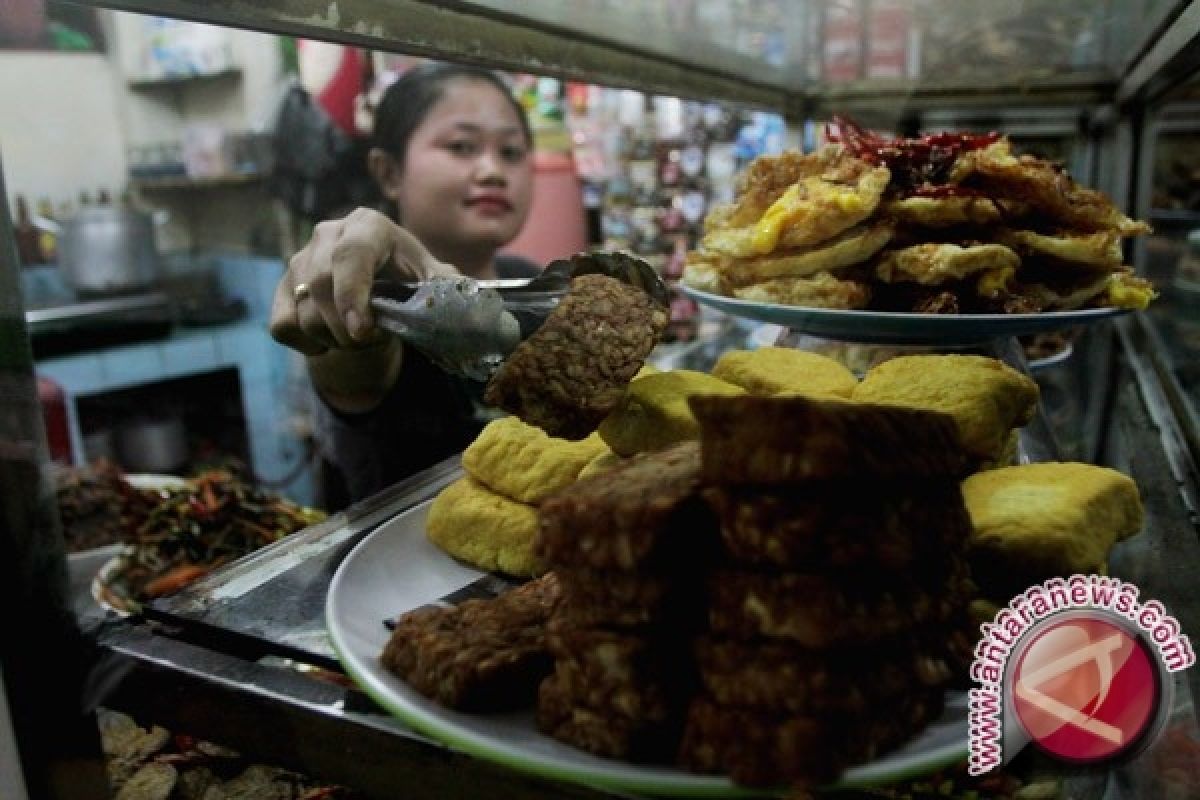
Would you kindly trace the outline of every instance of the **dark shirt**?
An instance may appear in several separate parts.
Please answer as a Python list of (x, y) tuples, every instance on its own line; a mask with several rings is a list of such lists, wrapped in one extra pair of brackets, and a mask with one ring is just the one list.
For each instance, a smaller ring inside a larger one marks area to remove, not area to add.
[[(331, 510), (371, 495), (462, 450), (477, 436), (486, 420), (478, 414), (484, 384), (446, 374), (416, 349), (406, 346), (398, 380), (373, 411), (351, 415), (332, 409), (322, 402), (325, 466), (338, 474), (326, 477), (325, 505)], [(497, 256), (496, 273), (502, 279), (532, 277), (541, 271), (535, 264), (517, 256)], [(346, 497), (337, 497), (343, 486)]]

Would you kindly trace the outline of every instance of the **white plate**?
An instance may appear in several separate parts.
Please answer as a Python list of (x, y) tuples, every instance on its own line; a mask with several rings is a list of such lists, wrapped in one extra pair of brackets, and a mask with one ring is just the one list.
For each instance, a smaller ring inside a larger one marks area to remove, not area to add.
[(119, 616), (127, 616), (139, 610), (141, 605), (129, 598), (125, 598), (108, 588), (110, 583), (114, 580), (119, 571), (123, 550), (103, 564), (94, 577), (91, 583), (91, 594), (96, 604), (102, 608)]
[(1065, 362), (1073, 355), (1074, 349), (1073, 343), (1068, 342), (1062, 349), (1056, 352), (1042, 358), (1030, 360), (1027, 365), (1031, 371), (1047, 369), (1061, 364)]
[(853, 342), (905, 344), (924, 344), (950, 346), (977, 344), (998, 339), (1056, 330), (1095, 322), (1128, 313), (1130, 309), (1104, 308), (1030, 314), (929, 314), (828, 309), (755, 302), (722, 296), (684, 286), (683, 290), (696, 301), (736, 316), (784, 326), (801, 333)]
[[(377, 703), (421, 733), (475, 757), (548, 778), (613, 790), (679, 797), (761, 796), (765, 793), (734, 786), (727, 778), (691, 774), (674, 768), (638, 765), (597, 757), (538, 733), (531, 712), (498, 714), (468, 714), (448, 710), (425, 698), (383, 667), (378, 658), (390, 636), (383, 620), (440, 598), (477, 580), (484, 574), (455, 561), (427, 541), (424, 531), (428, 502), (394, 518), (365, 537), (342, 562), (331, 583), (326, 603), (326, 624), (345, 670)], [(967, 754), (966, 696), (960, 692), (949, 695), (944, 716), (904, 747), (876, 761), (847, 771), (840, 785), (864, 786), (903, 780), (964, 760)]]
[[(120, 563), (121, 554), (128, 550), (128, 545), (109, 545), (112, 550), (109, 557), (96, 572), (91, 581), (90, 588), (91, 596), (98, 605), (123, 617), (139, 609), (138, 604), (132, 600), (119, 597), (106, 587), (117, 573)], [(137, 489), (163, 490), (182, 489), (188, 486), (188, 480), (177, 476), (147, 473), (135, 473), (124, 476), (125, 481)]]
[(174, 475), (143, 473), (134, 473), (124, 476), (127, 483), (138, 489), (184, 489), (190, 484), (186, 479)]

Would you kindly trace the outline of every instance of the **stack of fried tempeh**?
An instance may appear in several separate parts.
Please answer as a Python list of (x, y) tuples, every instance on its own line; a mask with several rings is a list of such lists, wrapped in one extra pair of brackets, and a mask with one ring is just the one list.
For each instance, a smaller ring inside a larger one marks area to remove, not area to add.
[(548, 625), (547, 640), (556, 670), (539, 688), (538, 726), (554, 737), (594, 753), (631, 760), (673, 760), (684, 708), (695, 687), (689, 644), (703, 609), (697, 598), (715, 541), (711, 517), (698, 498), (699, 462), (698, 445), (694, 440), (654, 453), (640, 455), (607, 472), (584, 480), (546, 501), (540, 509), (539, 555), (559, 577), (563, 596)]
[(938, 714), (950, 670), (945, 661), (946, 627), (967, 602), (963, 551), (969, 527), (957, 481), (966, 463), (952, 419), (942, 414), (796, 397), (696, 397), (690, 401), (701, 426), (703, 496), (717, 513), (726, 556), (708, 580), (708, 633), (698, 638), (695, 649), (702, 690), (689, 707), (680, 758), (692, 770), (727, 773), (742, 783), (814, 782), (831, 778), (847, 765), (867, 760), (909, 738)]

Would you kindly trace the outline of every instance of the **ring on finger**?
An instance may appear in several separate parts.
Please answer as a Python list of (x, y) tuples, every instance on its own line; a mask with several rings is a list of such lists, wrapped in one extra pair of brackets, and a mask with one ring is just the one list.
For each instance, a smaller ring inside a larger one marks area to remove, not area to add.
[(307, 283), (301, 282), (296, 285), (293, 290), (293, 296), (294, 300), (299, 301), (310, 296), (310, 288)]

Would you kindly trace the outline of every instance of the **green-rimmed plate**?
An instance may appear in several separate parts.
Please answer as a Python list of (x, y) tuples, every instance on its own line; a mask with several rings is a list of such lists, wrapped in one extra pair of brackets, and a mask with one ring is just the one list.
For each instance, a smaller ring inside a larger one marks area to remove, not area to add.
[(852, 342), (955, 346), (973, 345), (1004, 338), (1065, 329), (1073, 326), (1089, 324), (1131, 312), (1121, 308), (1099, 308), (1029, 314), (929, 314), (816, 308), (757, 302), (723, 296), (684, 286), (683, 290), (696, 301), (734, 316), (780, 325), (800, 333)]
[[(424, 533), (428, 502), (394, 518), (365, 537), (340, 565), (331, 583), (326, 604), (326, 622), (332, 641), (347, 672), (377, 703), (422, 734), (475, 757), (543, 777), (620, 791), (679, 797), (743, 797), (769, 795), (735, 786), (726, 778), (692, 774), (673, 768), (633, 764), (594, 756), (537, 732), (532, 712), (498, 714), (466, 714), (443, 708), (415, 691), (383, 667), (378, 658), (390, 634), (383, 621), (408, 610), (433, 602), (477, 581), (483, 573), (460, 564), (429, 543)], [(840, 784), (850, 786), (878, 785), (921, 775), (967, 758), (967, 715), (965, 694), (951, 693), (943, 717), (902, 748), (878, 760), (846, 771)]]

